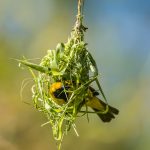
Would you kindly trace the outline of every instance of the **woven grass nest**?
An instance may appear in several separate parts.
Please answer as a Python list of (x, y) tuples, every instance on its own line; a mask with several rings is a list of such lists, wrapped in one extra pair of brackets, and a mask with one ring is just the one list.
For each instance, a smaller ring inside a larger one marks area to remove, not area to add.
[[(82, 4), (80, 0), (79, 0), (77, 20), (73, 29), (70, 37), (66, 43), (58, 43), (55, 50), (48, 50), (46, 55), (41, 60), (40, 64), (35, 64), (30, 62), (26, 59), (18, 60), (20, 64), (27, 66), (33, 77), (34, 83), (32, 87), (32, 99), (34, 103), (35, 108), (42, 112), (46, 116), (48, 120), (45, 124), (51, 124), (53, 132), (53, 135), (56, 140), (61, 142), (65, 134), (73, 127), (74, 131), (78, 135), (76, 128), (75, 123), (76, 118), (80, 116), (87, 115), (89, 113), (96, 113), (89, 110), (85, 102), (85, 101), (89, 99), (89, 86), (94, 82), (96, 83), (98, 91), (106, 102), (106, 99), (98, 80), (98, 71), (96, 63), (94, 59), (90, 53), (87, 48), (87, 43), (84, 42), (84, 34), (87, 28), (82, 24), (83, 16), (81, 13)], [(58, 84), (54, 86), (59, 86), (60, 83), (63, 87), (63, 91), (67, 97), (67, 101), (65, 103), (61, 103), (56, 102), (55, 98), (50, 94), (50, 89), (52, 90), (54, 83)], [(108, 112), (108, 108), (106, 104), (106, 109), (98, 112), (104, 114)], [(38, 71), (38, 75), (34, 73), (34, 70)], [(60, 150), (60, 144), (59, 147)]]

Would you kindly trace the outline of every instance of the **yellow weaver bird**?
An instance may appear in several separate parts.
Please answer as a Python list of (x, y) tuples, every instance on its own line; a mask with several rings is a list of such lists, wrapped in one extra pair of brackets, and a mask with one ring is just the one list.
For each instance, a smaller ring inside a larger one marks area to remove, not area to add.
[[(113, 115), (117, 115), (119, 112), (119, 110), (109, 105), (108, 105), (104, 102), (95, 96), (99, 95), (99, 94), (96, 90), (89, 86), (88, 90), (88, 94), (87, 98), (84, 103), (85, 105), (91, 108), (96, 112), (103, 112), (107, 109), (105, 108), (108, 107), (108, 111), (105, 112), (107, 113), (97, 113), (97, 114), (103, 122), (109, 122), (116, 117)], [(57, 82), (53, 83), (50, 87), (50, 91), (49, 89), (50, 95), (50, 96), (55, 102), (56, 103), (59, 105), (63, 105), (63, 104), (67, 103), (67, 92), (66, 94), (64, 90), (66, 89), (66, 90), (70, 88), (69, 86), (65, 86), (64, 88), (64, 85), (60, 82)]]

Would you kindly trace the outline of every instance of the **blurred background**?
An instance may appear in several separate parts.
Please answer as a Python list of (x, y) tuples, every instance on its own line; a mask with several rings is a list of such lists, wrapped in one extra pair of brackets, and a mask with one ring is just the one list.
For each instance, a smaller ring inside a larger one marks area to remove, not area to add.
[[(89, 29), (86, 35), (86, 40), (88, 44), (89, 51), (93, 54), (98, 66), (100, 74), (100, 81), (110, 104), (116, 107), (120, 110), (119, 116), (110, 123), (106, 124), (101, 122), (96, 115), (90, 115), (90, 123), (87, 122), (86, 117), (80, 118), (76, 121), (77, 129), (80, 136), (77, 138), (73, 130), (64, 138), (62, 150), (67, 150), (119, 150), (150, 150), (150, 145), (149, 141), (150, 137), (150, 119), (149, 115), (150, 111), (149, 107), (150, 105), (150, 39), (150, 1), (146, 0), (112, 0), (85, 0), (84, 11), (84, 23)], [(0, 0), (0, 121), (0, 150), (56, 150), (56, 143), (53, 138), (50, 126), (40, 127), (46, 120), (43, 115), (36, 110), (30, 105), (23, 103), (20, 96), (21, 85), (23, 80), (31, 78), (30, 74), (26, 68), (23, 70), (18, 67), (18, 63), (11, 58), (16, 58), (20, 59), (23, 56), (30, 59), (38, 59), (43, 57), (46, 53), (48, 49), (55, 49), (58, 42), (66, 42), (70, 34), (70, 32), (74, 24), (77, 11), (77, 0), (4, 0)], [(29, 82), (23, 91), (23, 101), (31, 102), (31, 95), (30, 88), (33, 82)]]

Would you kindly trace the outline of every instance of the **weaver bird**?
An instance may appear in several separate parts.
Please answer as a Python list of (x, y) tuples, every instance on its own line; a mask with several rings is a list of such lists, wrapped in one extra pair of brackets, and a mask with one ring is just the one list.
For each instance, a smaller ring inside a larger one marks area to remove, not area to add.
[[(113, 119), (116, 117), (113, 115), (117, 115), (119, 112), (119, 110), (107, 104), (97, 97), (96, 96), (100, 94), (93, 88), (89, 86), (87, 91), (87, 95), (88, 95), (86, 100), (83, 101), (85, 105), (93, 109), (97, 114), (103, 122), (109, 122)], [(67, 90), (71, 87), (69, 86), (65, 86), (61, 83), (63, 82), (57, 82), (53, 83), (50, 87), (50, 91), (49, 89), (50, 95), (50, 96), (57, 104), (62, 105), (66, 103), (67, 103), (68, 98), (68, 94), (63, 90)], [(104, 113), (99, 113), (97, 112), (106, 112)], [(105, 111), (107, 107), (108, 111)]]

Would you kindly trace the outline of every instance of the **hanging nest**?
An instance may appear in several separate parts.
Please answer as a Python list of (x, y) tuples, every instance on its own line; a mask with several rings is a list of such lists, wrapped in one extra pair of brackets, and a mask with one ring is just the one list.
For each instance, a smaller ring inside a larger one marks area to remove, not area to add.
[[(34, 84), (32, 87), (32, 97), (34, 104), (35, 108), (44, 113), (48, 120), (46, 124), (51, 124), (53, 132), (54, 138), (59, 141), (62, 141), (63, 136), (69, 131), (72, 126), (78, 136), (75, 125), (75, 121), (79, 113), (83, 113), (79, 116), (89, 113), (88, 108), (86, 104), (90, 96), (89, 91), (89, 85), (95, 81), (98, 87), (99, 91), (105, 100), (106, 100), (105, 96), (100, 86), (98, 79), (97, 80), (98, 74), (98, 70), (95, 61), (90, 53), (87, 48), (87, 43), (84, 42), (84, 33), (87, 28), (82, 25), (82, 20), (83, 18), (80, 11), (81, 7), (78, 10), (77, 20), (70, 37), (66, 43), (60, 43), (57, 45), (55, 50), (48, 50), (46, 55), (41, 61), (39, 65), (34, 64), (25, 59), (23, 60), (19, 60), (19, 63), (26, 65), (29, 69), (33, 76)], [(59, 93), (54, 93), (59, 86), (63, 90)], [(60, 95), (66, 98), (61, 100), (56, 99), (56, 95), (58, 98)], [(98, 113), (108, 113), (108, 106), (106, 109)], [(33, 70), (38, 70), (38, 75), (34, 74)]]
[[(61, 140), (64, 133), (65, 133), (73, 126), (75, 130), (75, 126), (74, 122), (79, 112), (85, 113), (89, 113), (85, 111), (81, 111), (82, 107), (85, 106), (85, 102), (89, 97), (88, 93), (89, 85), (94, 81), (98, 82), (97, 77), (98, 73), (95, 61), (94, 60), (89, 52), (86, 47), (87, 43), (83, 42), (83, 33), (85, 30), (85, 26), (81, 26), (78, 28), (75, 27), (67, 43), (59, 43), (56, 48), (56, 50), (48, 50), (47, 54), (41, 61), (40, 65), (38, 65), (31, 63), (26, 60), (19, 60), (20, 63), (28, 66), (33, 76), (34, 81), (34, 85), (32, 87), (32, 97), (35, 107), (40, 111), (44, 112), (48, 119), (48, 123), (52, 124), (53, 133), (56, 140)], [(67, 102), (61, 101), (57, 101), (55, 97), (51, 93), (51, 89), (57, 87), (52, 87), (53, 85), (58, 86), (62, 84), (64, 92), (67, 98)], [(37, 76), (34, 73), (32, 69), (36, 70), (39, 72)]]

